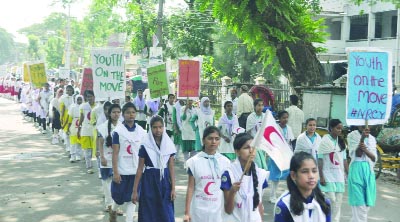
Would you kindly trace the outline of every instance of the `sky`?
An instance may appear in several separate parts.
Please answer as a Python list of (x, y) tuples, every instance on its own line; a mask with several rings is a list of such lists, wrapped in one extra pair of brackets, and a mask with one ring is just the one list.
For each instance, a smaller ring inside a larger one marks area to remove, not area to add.
[[(0, 15), (0, 27), (5, 29), (16, 37), (15, 41), (20, 42), (27, 42), (26, 38), (18, 34), (17, 31), (22, 28), (27, 27), (33, 24), (42, 22), (44, 18), (53, 12), (62, 12), (67, 13), (67, 9), (62, 8), (61, 4), (50, 6), (55, 0), (1, 0)], [(77, 2), (71, 5), (71, 16), (80, 19), (82, 19), (88, 10), (91, 0), (77, 0)]]
[[(0, 26), (15, 36), (15, 41), (20, 42), (27, 42), (27, 38), (25, 36), (18, 34), (18, 30), (22, 28), (27, 27), (33, 24), (42, 22), (44, 18), (53, 12), (63, 12), (67, 14), (67, 9), (64, 9), (61, 4), (57, 4), (53, 6), (51, 6), (53, 2), (58, 0), (0, 0), (2, 4), (0, 8)], [(75, 3), (71, 4), (71, 16), (81, 20), (89, 10), (89, 6), (92, 0), (76, 0)], [(175, 7), (185, 5), (184, 0), (166, 0), (166, 8), (171, 7)]]

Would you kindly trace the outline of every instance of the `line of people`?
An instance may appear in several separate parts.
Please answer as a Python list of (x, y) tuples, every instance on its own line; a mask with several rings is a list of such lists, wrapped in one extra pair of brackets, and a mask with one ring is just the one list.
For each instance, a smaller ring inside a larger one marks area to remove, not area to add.
[[(352, 207), (354, 221), (366, 221), (368, 208), (374, 205), (376, 197), (376, 190), (372, 167), (376, 158), (376, 141), (367, 128), (360, 127), (348, 135), (348, 145), (352, 162), (348, 171), (345, 142), (341, 139), (342, 122), (333, 118), (329, 123), (329, 133), (322, 138), (315, 132), (316, 120), (311, 118), (306, 121), (306, 130), (296, 138), (289, 124), (289, 111), (278, 111), (279, 130), (289, 145), (293, 146), (294, 153), (289, 170), (281, 172), (272, 159), (268, 159), (265, 152), (250, 146), (253, 137), (260, 128), (263, 117), (264, 100), (258, 99), (253, 101), (253, 110), (246, 118), (245, 129), (240, 127), (239, 118), (233, 113), (234, 101), (224, 102), (224, 113), (216, 125), (215, 113), (211, 108), (209, 98), (203, 97), (200, 101), (199, 107), (195, 107), (192, 99), (175, 101), (175, 96), (170, 94), (165, 103), (159, 100), (145, 100), (142, 90), (138, 90), (136, 98), (132, 101), (127, 97), (122, 108), (117, 99), (111, 102), (101, 101), (96, 104), (94, 92), (87, 89), (82, 96), (75, 93), (72, 86), (56, 85), (54, 96), (49, 84), (45, 84), (42, 89), (32, 89), (28, 86), (22, 89), (21, 98), (23, 113), (38, 125), (43, 133), (47, 133), (47, 127), (51, 121), (53, 132), (52, 144), (63, 140), (72, 163), (84, 159), (88, 174), (94, 173), (92, 159), (95, 155), (105, 197), (105, 207), (110, 216), (110, 221), (116, 221), (117, 210), (119, 206), (126, 205), (126, 221), (133, 221), (133, 214), (139, 202), (139, 221), (174, 221), (174, 210), (173, 203), (176, 197), (174, 163), (181, 149), (188, 176), (188, 185), (186, 197), (185, 220), (198, 221), (262, 221), (264, 209), (262, 203), (263, 190), (270, 184), (270, 201), (276, 204), (274, 212), (274, 221), (340, 221), (340, 208), (345, 188), (345, 174), (349, 182), (349, 202)], [(277, 188), (280, 180), (286, 180), (289, 191), (277, 198)], [(248, 172), (244, 170), (249, 159), (254, 160)]]

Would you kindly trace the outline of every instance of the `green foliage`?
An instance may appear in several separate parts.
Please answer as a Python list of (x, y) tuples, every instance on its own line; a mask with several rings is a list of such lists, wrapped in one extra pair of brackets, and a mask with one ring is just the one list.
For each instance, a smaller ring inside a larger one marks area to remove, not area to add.
[(204, 79), (208, 81), (209, 82), (219, 82), (222, 76), (222, 73), (214, 67), (214, 57), (210, 56), (203, 56), (202, 69), (202, 79)]
[(13, 35), (7, 32), (5, 29), (1, 28), (0, 29), (0, 64), (2, 64), (13, 61), (13, 60), (15, 56), (14, 50), (15, 52), (15, 44), (13, 39)]
[(40, 45), (39, 38), (37, 36), (33, 35), (29, 35), (28, 38), (28, 44), (29, 42), (28, 49), (28, 53), (30, 56), (32, 60), (40, 60)]

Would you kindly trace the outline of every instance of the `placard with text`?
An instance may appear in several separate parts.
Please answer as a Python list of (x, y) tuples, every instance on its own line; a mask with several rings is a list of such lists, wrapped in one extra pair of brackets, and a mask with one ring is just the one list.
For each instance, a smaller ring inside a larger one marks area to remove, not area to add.
[(148, 84), (150, 92), (150, 95), (152, 99), (161, 97), (169, 94), (169, 84), (167, 76), (166, 67), (166, 63), (159, 65), (147, 68)]
[(178, 91), (178, 98), (195, 98), (200, 96), (200, 63), (199, 61), (191, 60), (179, 60), (179, 70)]
[(33, 64), (29, 64), (28, 66), (28, 70), (31, 82), (35, 88), (39, 88), (43, 87), (44, 84), (47, 83), (47, 78), (45, 68), (45, 64), (43, 63), (37, 63)]

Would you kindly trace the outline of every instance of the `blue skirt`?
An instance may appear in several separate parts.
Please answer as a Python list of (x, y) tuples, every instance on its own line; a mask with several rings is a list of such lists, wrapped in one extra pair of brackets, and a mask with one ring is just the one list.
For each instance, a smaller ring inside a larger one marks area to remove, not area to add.
[(171, 199), (171, 190), (170, 173), (168, 168), (164, 168), (164, 176), (160, 181), (160, 169), (154, 168), (150, 168), (145, 170), (140, 181), (141, 187), (139, 199), (138, 222), (153, 222), (157, 221), (164, 222), (174, 222), (174, 203)]
[(121, 177), (121, 182), (122, 183), (118, 184), (113, 181), (111, 184), (111, 194), (113, 199), (118, 205), (122, 205), (126, 202), (131, 202), (132, 198), (132, 194), (135, 177), (135, 175), (120, 175)]
[(285, 180), (289, 174), (289, 168), (288, 170), (280, 171), (275, 162), (270, 158), (269, 157), (268, 164), (268, 170), (270, 171), (269, 180), (274, 181)]

